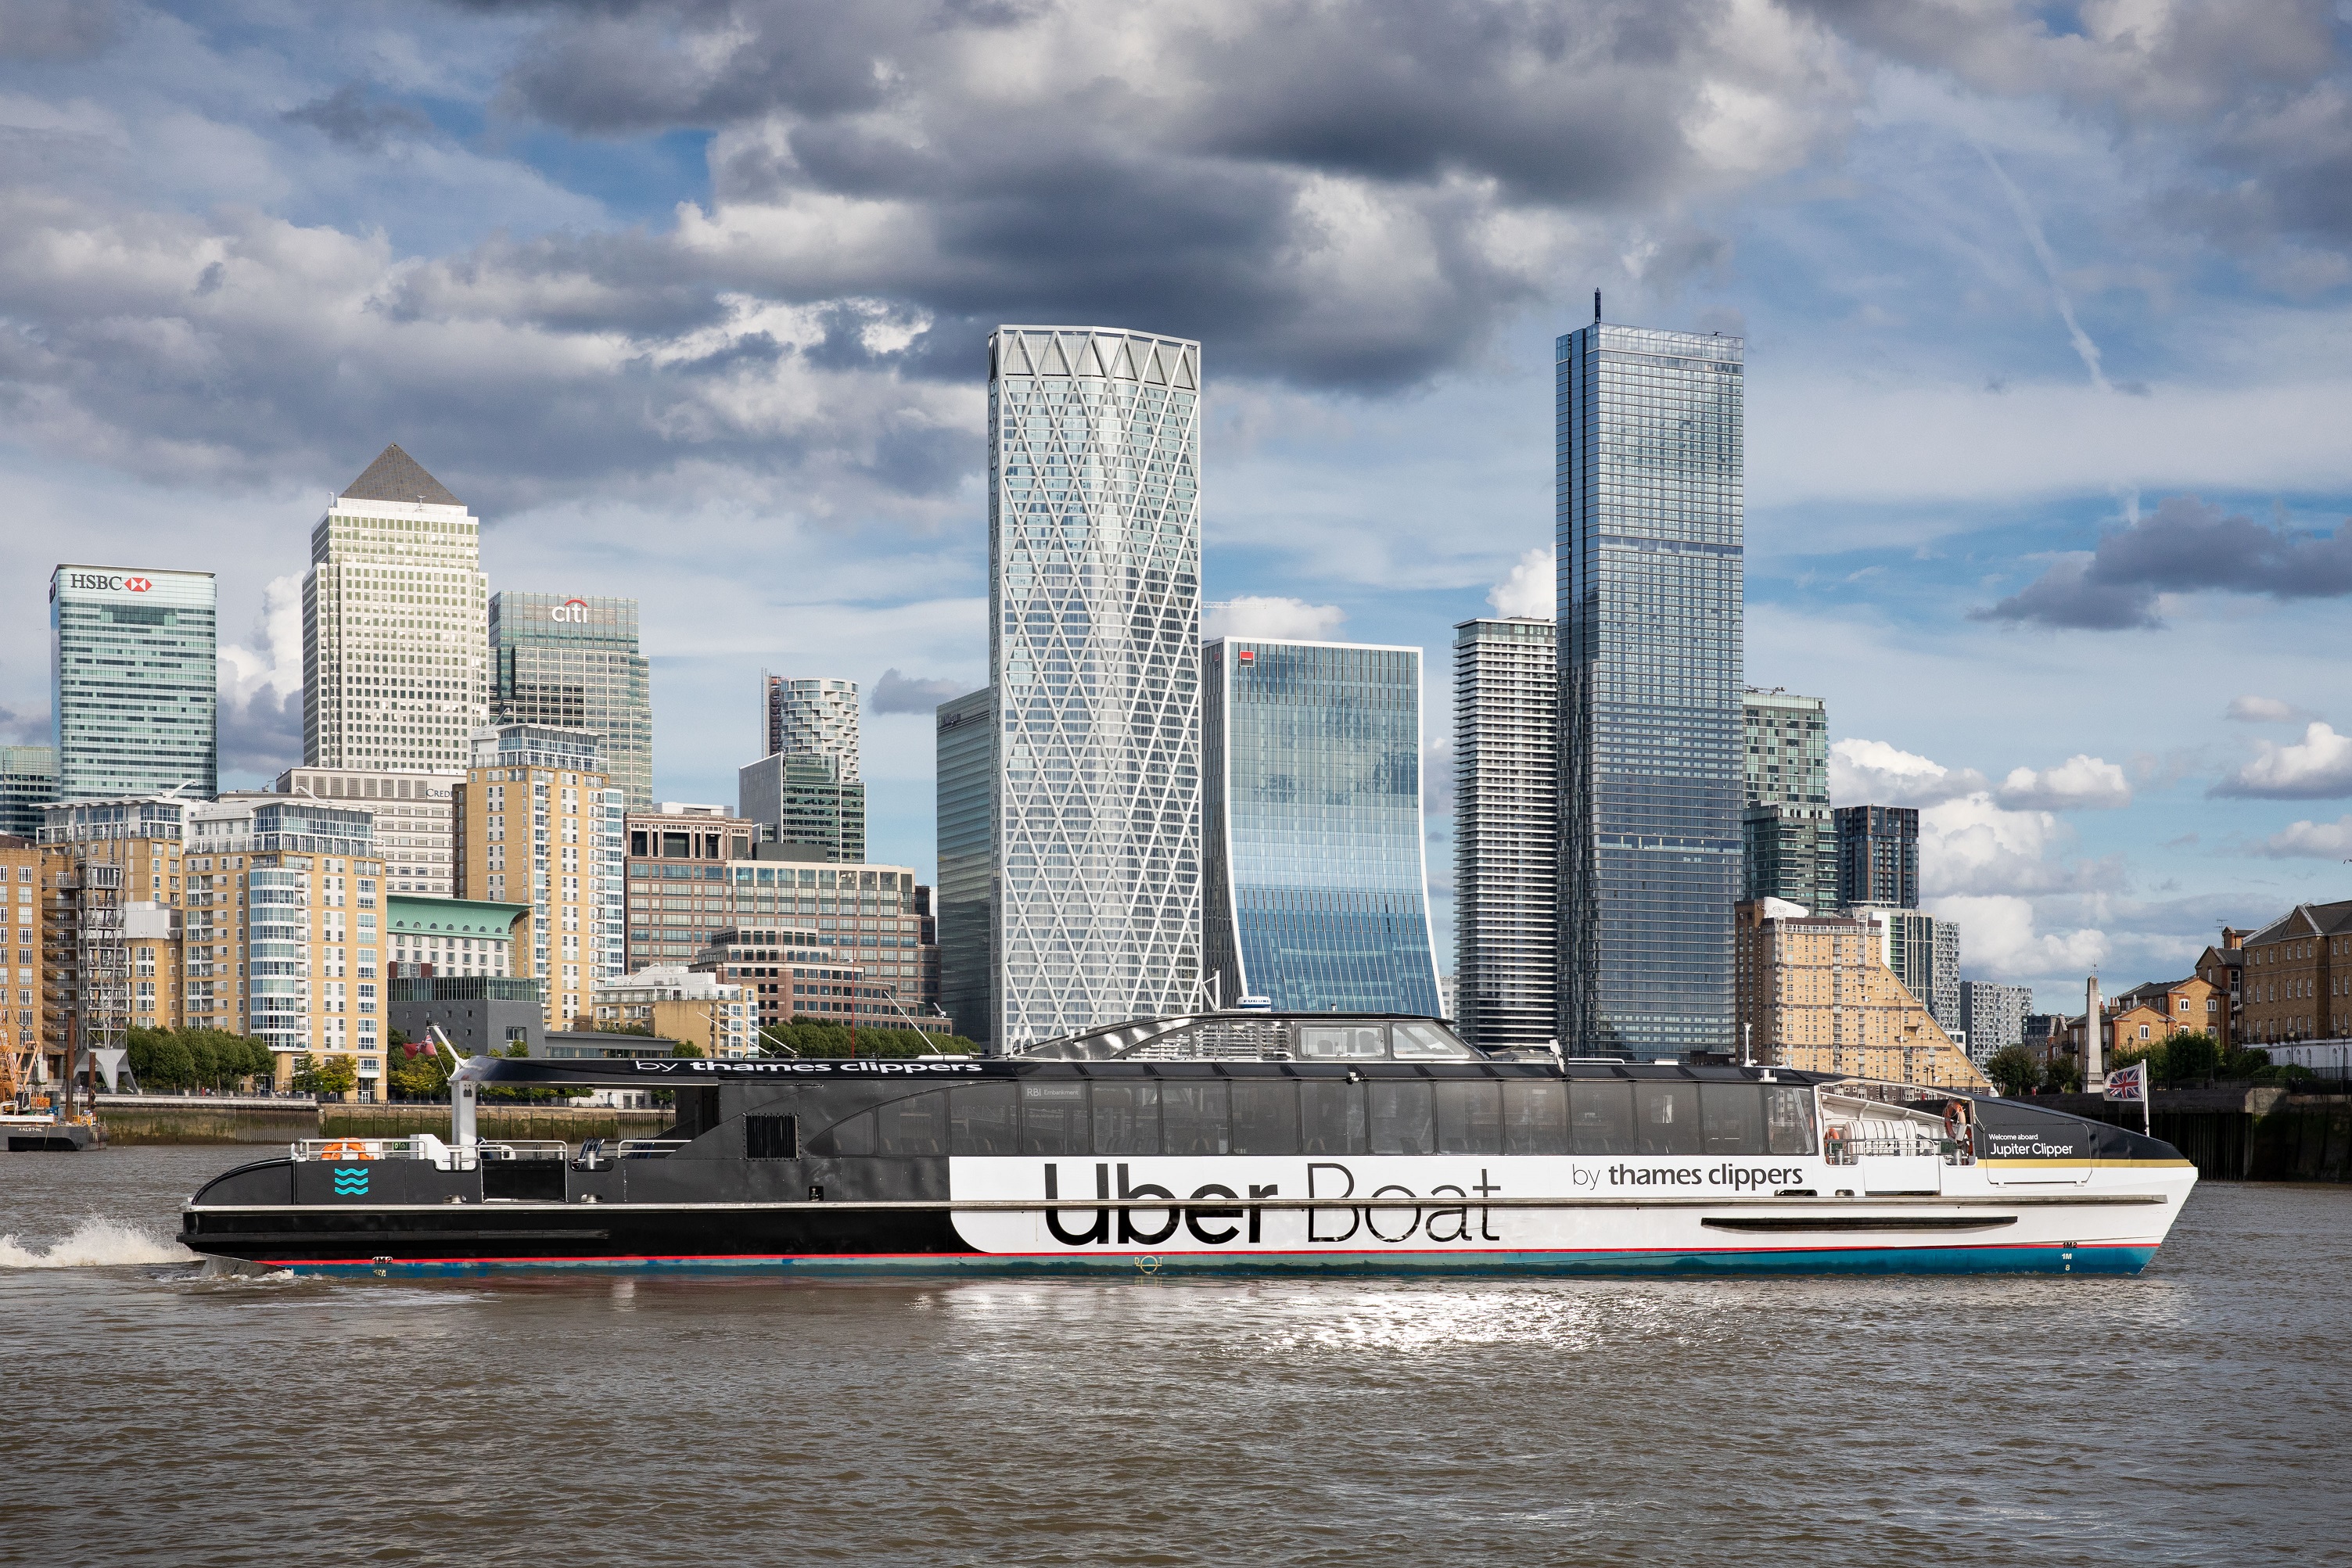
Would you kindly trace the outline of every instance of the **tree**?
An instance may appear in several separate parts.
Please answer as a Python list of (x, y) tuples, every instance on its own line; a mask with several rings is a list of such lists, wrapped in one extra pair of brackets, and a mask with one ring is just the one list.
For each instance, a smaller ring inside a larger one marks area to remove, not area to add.
[(295, 1058), (290, 1085), (296, 1092), (331, 1095), (348, 1092), (356, 1086), (357, 1076), (355, 1061), (348, 1056), (336, 1056), (322, 1060), (304, 1051)]
[(2165, 1046), (2164, 1074), (2165, 1082), (2176, 1086), (2188, 1082), (2203, 1082), (2214, 1077), (2221, 1068), (2222, 1059), (2219, 1040), (2208, 1030), (2177, 1032)]
[(2042, 1066), (2038, 1060), (2022, 1044), (2011, 1044), (1993, 1053), (1985, 1063), (1985, 1074), (2003, 1095), (2022, 1097), (2037, 1086), (2042, 1077)]
[(393, 1092), (403, 1099), (438, 1101), (446, 1093), (450, 1065), (440, 1048), (430, 1040), (416, 1042), (396, 1035), (392, 1048), (387, 1054), (387, 1076)]
[(2222, 1057), (2219, 1071), (2221, 1078), (2236, 1080), (2251, 1080), (2269, 1076), (2273, 1071), (2268, 1051), (2259, 1048), (2232, 1048)]
[(192, 1069), (191, 1084), (217, 1088), (223, 1074), (213, 1030), (197, 1029), (180, 1031), (176, 1038), (190, 1056)]
[(2078, 1058), (2063, 1055), (2053, 1055), (2042, 1070), (2042, 1087), (2046, 1091), (2053, 1092), (2076, 1092), (2082, 1089), (2084, 1081), (2082, 1065)]

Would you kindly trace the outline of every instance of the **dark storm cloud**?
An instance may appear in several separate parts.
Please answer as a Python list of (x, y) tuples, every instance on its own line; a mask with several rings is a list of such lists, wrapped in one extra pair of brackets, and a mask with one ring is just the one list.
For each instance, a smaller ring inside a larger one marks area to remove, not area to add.
[(2184, 495), (2166, 498), (2155, 512), (2130, 528), (2103, 538), (2092, 558), (2060, 562), (2016, 595), (1970, 613), (1972, 619), (2038, 624), (2054, 628), (2115, 630), (2158, 627), (2158, 595), (2218, 590), (2265, 595), (2277, 599), (2331, 598), (2352, 594), (2352, 518), (2329, 535), (2299, 534), (2263, 526)]
[(280, 694), (265, 685), (242, 698), (225, 689), (220, 695), (217, 711), (219, 768), (224, 777), (271, 777), (301, 761), (303, 747), (303, 694), (300, 688)]
[(875, 686), (868, 706), (877, 714), (931, 714), (940, 705), (973, 689), (964, 683), (942, 678), (925, 678), (904, 675), (895, 667), (887, 670)]
[[(1217, 341), (1223, 372), (1368, 390), (1409, 384), (1476, 355), (1500, 317), (1554, 287), (1543, 261), (1496, 242), (1497, 221), (1666, 205), (1717, 177), (1698, 144), (1716, 89), (1732, 87), (1776, 102), (1790, 152), (1835, 116), (1843, 90), (1798, 47), (1762, 65), (1733, 37), (1732, 11), (1718, 0), (1559, 6), (1390, 0), (1275, 5), (1240, 13), (897, 4), (687, 4), (550, 11), (506, 78), (509, 105), (579, 134), (714, 128), (713, 190), (720, 207), (790, 207), (815, 197), (888, 214), (900, 242), (787, 257), (749, 245), (716, 267), (775, 298), (814, 301), (851, 291), (924, 309), (956, 325), (1008, 320), (1115, 321)], [(1658, 288), (1725, 253), (1719, 239), (1659, 248), (1646, 279)], [(915, 345), (908, 369), (940, 362), (929, 345)]]
[[(574, 223), (490, 235), (461, 249), (406, 253), (387, 235), (291, 222), (237, 201), (140, 206), (140, 138), (179, 133), (142, 120), (118, 134), (47, 135), (0, 168), (0, 402), (24, 441), (155, 480), (230, 487), (341, 474), (400, 431), (430, 442), (441, 476), (489, 513), (698, 467), (788, 491), (824, 518), (940, 516), (979, 458), (969, 406), (989, 329), (1003, 320), (1123, 324), (1202, 339), (1213, 377), (1371, 392), (1414, 385), (1484, 354), (1497, 323), (1562, 286), (1623, 277), (1629, 222), (1651, 298), (1724, 264), (1728, 245), (1684, 209), (1798, 164), (1842, 129), (1853, 95), (1815, 30), (1723, 0), (1600, 0), (1582, 7), (1406, 0), (1220, 6), (688, 1), (455, 7), (456, 28), (417, 40), (425, 62), (477, 39), (468, 19), (495, 11), (505, 113), (596, 140), (688, 128), (709, 132), (709, 193), (657, 227)], [(302, 159), (367, 157), (428, 134), (453, 171), (508, 170), (376, 88), (348, 81), (245, 130), (300, 140)]]
[(429, 117), (409, 105), (377, 99), (365, 85), (354, 81), (282, 115), (285, 122), (313, 127), (339, 144), (360, 152), (379, 152), (392, 140), (429, 136), (435, 129)]

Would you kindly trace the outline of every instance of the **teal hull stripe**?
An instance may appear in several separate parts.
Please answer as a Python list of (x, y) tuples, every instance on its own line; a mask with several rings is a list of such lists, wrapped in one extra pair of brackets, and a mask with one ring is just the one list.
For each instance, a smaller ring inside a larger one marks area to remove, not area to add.
[(599, 1273), (951, 1276), (955, 1275), (1128, 1276), (1179, 1274), (1352, 1276), (1668, 1276), (2034, 1273), (2136, 1274), (2155, 1257), (2155, 1245), (2099, 1245), (2077, 1247), (1875, 1248), (1756, 1251), (1432, 1254), (1406, 1257), (1390, 1253), (1080, 1255), (917, 1254), (828, 1256), (449, 1260), (366, 1261), (302, 1260), (258, 1265), (311, 1274), (350, 1277), (466, 1277), (510, 1272), (583, 1271)]

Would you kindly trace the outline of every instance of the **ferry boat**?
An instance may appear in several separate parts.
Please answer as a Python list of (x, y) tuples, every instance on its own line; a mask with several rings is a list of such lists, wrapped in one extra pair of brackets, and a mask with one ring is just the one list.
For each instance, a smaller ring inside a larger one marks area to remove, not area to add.
[[(2196, 1169), (2167, 1143), (2028, 1103), (1766, 1067), (1487, 1056), (1431, 1018), (1248, 1012), (1141, 1020), (1085, 1031), (1009, 1057), (831, 1060), (655, 1058), (585, 1062), (474, 1057), (453, 1077), (451, 1137), (311, 1140), (210, 1181), (185, 1205), (181, 1240), (200, 1254), (330, 1275), (471, 1274), (507, 1270), (752, 1270), (805, 1273), (1318, 1273), (2137, 1272), (2150, 1261), (2196, 1182)], [(477, 1137), (474, 1107), (483, 1086), (613, 1086), (667, 1090), (677, 1120), (661, 1137), (570, 1146)]]

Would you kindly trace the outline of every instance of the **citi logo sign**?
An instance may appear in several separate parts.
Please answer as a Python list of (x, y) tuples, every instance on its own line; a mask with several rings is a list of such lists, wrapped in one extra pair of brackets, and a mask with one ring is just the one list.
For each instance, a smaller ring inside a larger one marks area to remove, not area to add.
[(153, 586), (152, 580), (143, 576), (89, 572), (68, 572), (66, 579), (68, 588), (79, 591), (124, 591), (142, 593), (151, 591)]
[(557, 622), (585, 623), (589, 621), (589, 608), (583, 600), (573, 598), (550, 609), (550, 620)]

